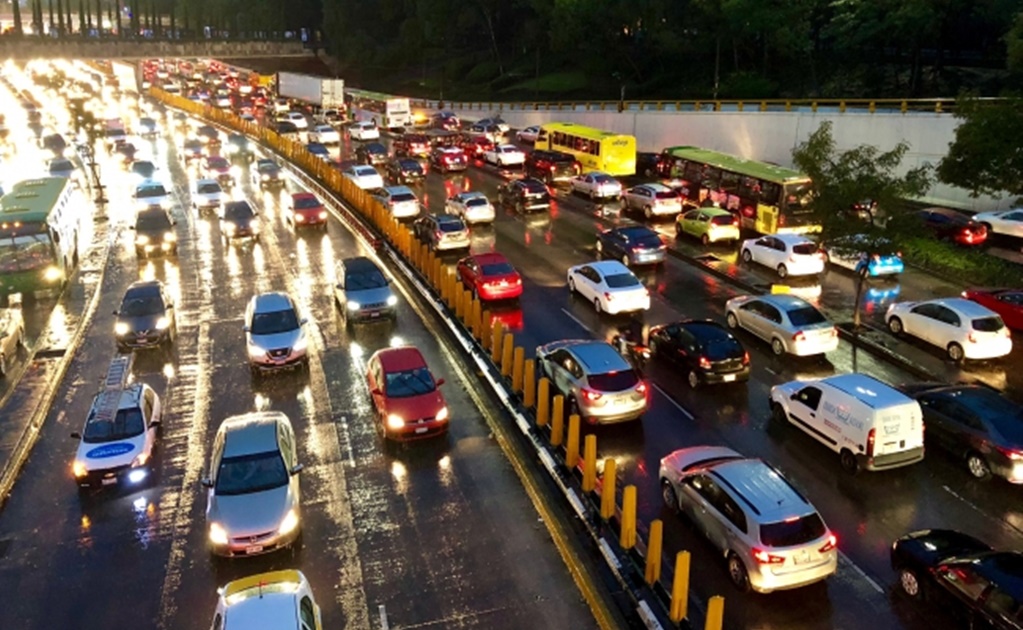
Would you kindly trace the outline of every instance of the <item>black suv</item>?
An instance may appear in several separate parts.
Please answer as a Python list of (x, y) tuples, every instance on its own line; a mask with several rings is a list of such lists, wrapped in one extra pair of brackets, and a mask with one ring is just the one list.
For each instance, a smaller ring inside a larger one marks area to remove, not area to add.
[(260, 190), (268, 188), (279, 188), (284, 186), (284, 179), (282, 176), (280, 167), (271, 159), (260, 159), (251, 170), (252, 182), (254, 186), (258, 186)]
[(228, 201), (224, 207), (223, 216), (220, 221), (221, 235), (227, 241), (243, 238), (250, 238), (255, 241), (259, 241), (259, 219), (250, 205), (247, 201)]
[(389, 161), (386, 165), (385, 170), (387, 179), (394, 184), (415, 184), (424, 181), (425, 177), (425, 172), (422, 166), (418, 160), (411, 158), (396, 158)]
[(535, 150), (527, 154), (524, 169), (526, 175), (540, 179), (550, 184), (556, 181), (568, 181), (580, 172), (580, 166), (573, 156), (563, 152), (543, 150)]
[(135, 348), (145, 348), (171, 344), (176, 334), (176, 319), (174, 315), (173, 303), (163, 284), (158, 280), (135, 282), (128, 287), (121, 302), (120, 308), (113, 312), (116, 318), (115, 327), (115, 337), (119, 350), (125, 351)]
[(248, 139), (244, 134), (232, 133), (228, 135), (226, 145), (224, 149), (224, 154), (230, 159), (232, 163), (248, 163), (254, 160), (255, 156)]
[(541, 181), (534, 178), (526, 178), (507, 181), (498, 187), (498, 204), (505, 206), (511, 206), (523, 212), (550, 209), (550, 194), (546, 185)]
[(165, 209), (159, 206), (153, 206), (138, 211), (135, 227), (135, 249), (138, 257), (147, 257), (151, 255), (169, 255), (176, 256), (178, 251), (176, 233), (174, 229), (175, 223)]
[(750, 362), (748, 353), (732, 333), (718, 323), (707, 320), (685, 320), (675, 323), (652, 327), (649, 333), (648, 344), (654, 356), (673, 363), (686, 373), (689, 386), (695, 389), (702, 384), (715, 383), (746, 382), (750, 376)]
[(389, 157), (388, 152), (385, 146), (378, 142), (371, 142), (366, 144), (360, 144), (356, 149), (356, 161), (360, 164), (375, 166), (385, 163)]

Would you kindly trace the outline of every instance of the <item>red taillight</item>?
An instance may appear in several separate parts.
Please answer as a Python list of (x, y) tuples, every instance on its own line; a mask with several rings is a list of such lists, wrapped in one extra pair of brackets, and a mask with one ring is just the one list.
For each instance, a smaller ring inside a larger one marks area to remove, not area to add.
[(743, 363), (744, 365), (748, 365), (750, 362), (750, 357), (748, 351), (744, 352)]
[(876, 430), (873, 428), (871, 428), (868, 433), (867, 440), (867, 451), (866, 453), (868, 457), (872, 457), (873, 455), (875, 444)]
[(768, 553), (767, 551), (759, 549), (753, 549), (753, 558), (762, 564), (780, 564), (784, 563), (784, 557)]
[(436, 231), (435, 232), (435, 236), (438, 240), (439, 239), (443, 238), (444, 234), (442, 231), (438, 230)]
[(553, 164), (551, 164), (549, 168), (549, 169), (551, 172), (555, 171), (556, 166)]
[(584, 389), (582, 392), (584, 398), (588, 401), (594, 402), (600, 399), (603, 395), (598, 392)]
[(978, 341), (977, 335), (973, 332), (969, 332), (967, 339), (969, 343), (977, 343)]
[(803, 331), (799, 331), (792, 336), (792, 340), (796, 342), (806, 341), (806, 336), (804, 332)]
[(819, 550), (819, 552), (824, 553), (832, 550), (837, 547), (837, 537), (833, 534), (829, 534), (827, 541)]
[(708, 358), (701, 355), (698, 360), (699, 367), (706, 370), (711, 370), (711, 364)]
[(647, 391), (647, 385), (643, 382), (642, 381), (637, 384), (635, 389), (636, 391), (637, 392), (645, 395)]
[(735, 226), (739, 226), (739, 221), (738, 217), (736, 217), (732, 219), (732, 225)]
[(996, 447), (998, 451), (1011, 460), (1018, 461), (1023, 460), (1023, 451), (1018, 450), (1004, 447)]
[(604, 292), (604, 296), (607, 301), (611, 301), (613, 300), (613, 296), (614, 295), (609, 292)]

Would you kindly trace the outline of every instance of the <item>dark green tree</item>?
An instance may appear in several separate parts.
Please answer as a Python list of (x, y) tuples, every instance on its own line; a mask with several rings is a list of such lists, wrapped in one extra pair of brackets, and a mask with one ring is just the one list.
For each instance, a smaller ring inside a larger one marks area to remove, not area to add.
[(1005, 37), (1005, 42), (1007, 50), (1007, 67), (1012, 74), (1023, 75), (1023, 12), (1017, 14), (1012, 26)]
[(996, 100), (981, 99), (972, 94), (965, 94), (957, 100), (955, 116), (961, 121), (947, 154), (938, 165), (937, 176), (943, 182), (969, 190), (975, 196), (982, 194), (999, 195), (1007, 193), (1023, 198), (1023, 153), (1020, 149), (1020, 138), (1023, 133), (1023, 98), (1016, 95)]

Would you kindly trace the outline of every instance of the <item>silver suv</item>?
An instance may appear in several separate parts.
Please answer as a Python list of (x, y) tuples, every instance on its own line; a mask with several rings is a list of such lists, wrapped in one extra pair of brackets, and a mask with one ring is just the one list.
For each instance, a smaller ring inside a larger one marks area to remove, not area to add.
[(760, 459), (747, 458), (726, 447), (700, 446), (677, 450), (661, 460), (659, 475), (664, 503), (670, 508), (685, 514), (726, 557), (730, 579), (743, 592), (753, 590), (762, 593), (802, 587), (825, 579), (837, 571), (837, 540), (814, 507), (771, 466)]
[(536, 360), (541, 374), (551, 380), (554, 392), (561, 394), (566, 398), (566, 414), (578, 414), (587, 422), (594, 424), (607, 424), (638, 419), (647, 409), (647, 386), (628, 362), (608, 342), (592, 340), (562, 340), (539, 346), (536, 351)]
[(397, 316), (396, 310), (397, 298), (391, 290), (390, 281), (372, 260), (363, 256), (344, 258), (338, 264), (336, 272), (336, 283), (334, 293), (335, 301), (341, 313), (346, 325), (356, 322), (386, 319), (395, 320)]
[(248, 304), (245, 315), (244, 328), (249, 364), (254, 375), (275, 369), (308, 368), (307, 337), (304, 327), (308, 320), (299, 317), (296, 307), (288, 295), (280, 292), (268, 292), (253, 297)]

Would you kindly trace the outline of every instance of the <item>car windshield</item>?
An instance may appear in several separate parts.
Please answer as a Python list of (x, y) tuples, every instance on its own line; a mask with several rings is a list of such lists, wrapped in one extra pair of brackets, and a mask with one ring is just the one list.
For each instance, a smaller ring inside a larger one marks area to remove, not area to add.
[(587, 381), (590, 388), (599, 392), (614, 392), (627, 390), (635, 386), (639, 380), (637, 375), (632, 369), (609, 372), (601, 374), (591, 374), (587, 376)]
[(611, 288), (621, 288), (641, 285), (639, 281), (632, 273), (620, 273), (606, 276), (605, 279), (607, 286)]
[(347, 290), (361, 290), (381, 288), (387, 286), (387, 280), (380, 271), (374, 269), (365, 271), (347, 274), (345, 278), (346, 282), (345, 286)]
[(120, 316), (130, 317), (134, 317), (161, 314), (165, 310), (162, 298), (158, 296), (145, 296), (139, 297), (127, 298), (123, 304), (120, 311)]
[(786, 312), (792, 325), (798, 327), (823, 323), (827, 322), (826, 318), (816, 309), (811, 306), (804, 306)]
[(417, 161), (408, 159), (410, 160), (403, 160), (399, 162), (399, 166), (404, 170), (409, 171), (417, 171), (421, 170), (421, 166)]
[(480, 197), (475, 197), (468, 199), (465, 203), (466, 207), (481, 206), (486, 206), (490, 204), (487, 199)]
[(31, 234), (13, 237), (5, 237), (0, 240), (0, 272), (13, 272), (35, 270), (54, 262), (54, 250), (49, 234)]
[(516, 269), (508, 262), (499, 262), (482, 265), (482, 276), (496, 276), (514, 274)]
[(357, 167), (354, 171), (356, 175), (361, 176), (371, 176), (377, 174), (375, 170), (371, 167)]
[(165, 188), (161, 185), (154, 186), (140, 187), (136, 190), (136, 197), (140, 198), (147, 198), (163, 196), (167, 195)]
[(258, 312), (254, 313), (250, 329), (250, 333), (254, 335), (270, 335), (292, 331), (298, 328), (299, 324), (297, 316), (293, 309), (264, 312)]
[(219, 184), (214, 182), (201, 183), (197, 188), (197, 192), (200, 194), (213, 194), (223, 192)]
[(594, 175), (592, 180), (596, 183), (602, 183), (600, 184), (609, 183), (614, 183), (617, 181), (608, 175)]
[(263, 174), (273, 174), (278, 171), (278, 167), (274, 164), (262, 164), (258, 166), (258, 171)]
[(307, 145), (308, 152), (309, 151), (312, 153), (318, 153), (323, 154), (329, 152), (325, 145), (316, 143), (311, 143)]
[(276, 451), (224, 458), (220, 463), (215, 484), (215, 494), (220, 495), (237, 495), (264, 491), (284, 486), (288, 483), (289, 476), (280, 453)]
[(296, 209), (305, 209), (318, 208), (322, 204), (314, 197), (300, 197), (292, 201)]
[(239, 204), (230, 204), (225, 209), (225, 218), (234, 221), (251, 219), (255, 214), (249, 205), (245, 203), (241, 203)]
[(1005, 327), (1001, 317), (997, 316), (991, 316), (989, 317), (985, 317), (973, 319), (971, 322), (973, 329), (980, 332), (997, 332), (1001, 330)]
[(826, 532), (826, 528), (820, 516), (815, 513), (796, 518), (773, 523), (767, 523), (760, 526), (760, 537), (763, 544), (772, 547), (788, 547), (807, 543), (821, 538)]
[(82, 440), (88, 443), (101, 443), (132, 438), (142, 434), (145, 429), (145, 425), (141, 409), (135, 408), (133, 409), (119, 409), (112, 420), (95, 420), (90, 418), (85, 427)]
[(143, 232), (150, 231), (158, 231), (171, 229), (171, 223), (169, 218), (163, 211), (157, 211), (153, 212), (143, 212), (139, 213), (136, 223), (136, 230)]
[(792, 246), (793, 253), (803, 255), (812, 255), (818, 252), (818, 246), (813, 243), (800, 243)]
[(424, 394), (434, 391), (436, 386), (433, 377), (426, 366), (398, 372), (390, 372), (386, 374), (386, 396), (393, 398), (411, 397)]
[(416, 198), (414, 194), (410, 192), (403, 192), (391, 195), (391, 200), (395, 202), (416, 201)]

